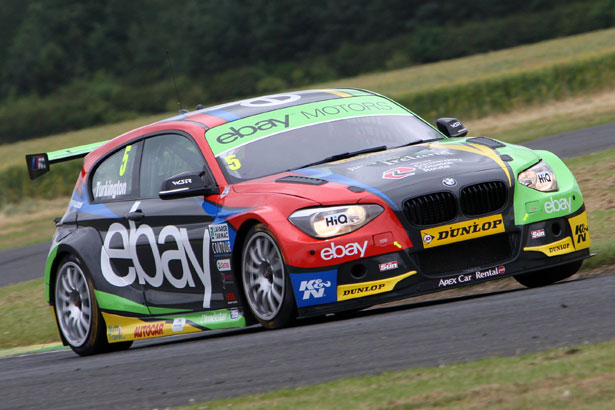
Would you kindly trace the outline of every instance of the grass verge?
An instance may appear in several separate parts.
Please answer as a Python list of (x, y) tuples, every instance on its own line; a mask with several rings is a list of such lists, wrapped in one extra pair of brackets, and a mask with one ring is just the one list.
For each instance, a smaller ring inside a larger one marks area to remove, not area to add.
[(417, 368), (396, 372), (388, 372), (375, 376), (348, 378), (321, 385), (283, 389), (275, 392), (207, 402), (179, 408), (185, 410), (218, 409), (226, 408), (241, 409), (403, 409), (426, 408), (476, 409), (480, 408), (509, 409), (537, 408), (544, 409), (611, 409), (615, 398), (615, 341), (598, 344), (556, 349), (534, 354), (502, 358), (488, 358), (472, 362), (442, 366), (434, 368)]
[(42, 278), (0, 288), (0, 330), (0, 349), (4, 349), (48, 343), (59, 342), (59, 337), (51, 311), (45, 300), (44, 291), (44, 282)]

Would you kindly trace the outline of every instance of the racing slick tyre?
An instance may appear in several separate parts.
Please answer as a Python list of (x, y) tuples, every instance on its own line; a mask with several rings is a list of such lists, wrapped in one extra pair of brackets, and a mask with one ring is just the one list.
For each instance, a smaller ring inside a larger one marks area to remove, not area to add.
[(241, 275), (244, 294), (252, 314), (261, 325), (272, 329), (289, 326), (296, 318), (296, 309), (290, 280), (283, 257), (274, 237), (264, 225), (260, 224), (251, 228), (246, 236), (243, 248), (241, 264)]
[(63, 259), (57, 272), (55, 284), (55, 307), (57, 323), (63, 338), (76, 353), (82, 356), (111, 351), (127, 349), (133, 341), (109, 344), (106, 335), (106, 327), (96, 301), (91, 280), (85, 273), (78, 259), (72, 256)]
[(517, 275), (513, 276), (520, 284), (530, 288), (539, 287), (549, 285), (567, 278), (575, 274), (580, 268), (582, 264), (582, 260), (579, 260), (562, 265), (553, 267), (538, 271)]

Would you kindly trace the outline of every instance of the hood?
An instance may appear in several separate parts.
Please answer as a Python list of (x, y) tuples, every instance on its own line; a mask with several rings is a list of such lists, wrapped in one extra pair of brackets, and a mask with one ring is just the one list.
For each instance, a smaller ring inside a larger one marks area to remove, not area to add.
[[(513, 159), (497, 152), (495, 148), (480, 144), (448, 140), (447, 141), (419, 144), (351, 158), (295, 171), (290, 181), (287, 173), (252, 181), (238, 189), (245, 192), (274, 192), (303, 197), (318, 202), (359, 202), (362, 198), (375, 194), (386, 201), (395, 208), (400, 208), (403, 201), (409, 198), (435, 192), (450, 191), (457, 195), (459, 190), (466, 186), (489, 181), (503, 181), (509, 188), (514, 185), (515, 174), (509, 164)], [(498, 148), (506, 145), (499, 143)], [(536, 159), (529, 159), (530, 163)]]

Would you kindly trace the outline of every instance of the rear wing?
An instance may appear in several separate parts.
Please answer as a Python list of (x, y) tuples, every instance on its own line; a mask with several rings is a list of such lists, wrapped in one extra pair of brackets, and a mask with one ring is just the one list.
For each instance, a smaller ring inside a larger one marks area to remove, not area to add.
[(108, 142), (109, 141), (103, 141), (94, 143), (46, 153), (31, 154), (25, 155), (29, 176), (31, 180), (35, 179), (50, 171), (50, 164), (68, 161), (79, 158), (85, 157), (86, 155), (100, 146)]

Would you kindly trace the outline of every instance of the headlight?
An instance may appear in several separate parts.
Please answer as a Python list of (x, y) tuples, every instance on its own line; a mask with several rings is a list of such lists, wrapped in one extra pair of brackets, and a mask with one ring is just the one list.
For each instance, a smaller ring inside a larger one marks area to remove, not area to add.
[(540, 161), (539, 163), (524, 171), (519, 174), (518, 179), (519, 183), (539, 191), (546, 192), (557, 191), (558, 187), (555, 175), (551, 167), (545, 161)]
[(358, 229), (366, 224), (383, 212), (382, 206), (371, 204), (373, 205), (353, 205), (305, 209), (294, 212), (289, 218), (290, 222), (305, 233), (316, 238), (328, 238), (349, 233)]

